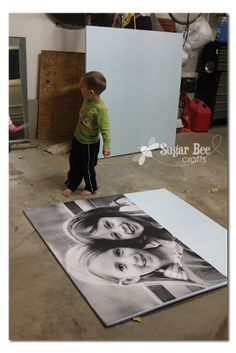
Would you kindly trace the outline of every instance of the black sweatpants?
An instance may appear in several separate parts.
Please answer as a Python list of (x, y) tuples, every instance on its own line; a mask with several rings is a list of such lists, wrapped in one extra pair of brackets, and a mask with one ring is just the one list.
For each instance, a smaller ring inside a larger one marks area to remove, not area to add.
[(85, 189), (93, 193), (97, 190), (97, 186), (96, 177), (95, 167), (97, 163), (99, 150), (100, 146), (100, 141), (94, 144), (83, 144), (78, 141), (75, 137), (73, 137), (71, 147), (71, 151), (69, 159), (70, 167), (68, 174), (68, 178), (65, 184), (72, 191), (76, 190), (84, 178), (85, 184)]

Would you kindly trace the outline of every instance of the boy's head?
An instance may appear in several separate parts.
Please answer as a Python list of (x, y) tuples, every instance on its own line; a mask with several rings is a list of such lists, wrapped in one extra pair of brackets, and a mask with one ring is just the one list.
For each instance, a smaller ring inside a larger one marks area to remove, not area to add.
[(106, 88), (106, 80), (103, 74), (97, 71), (86, 72), (81, 78), (80, 83), (80, 88), (83, 98), (88, 99), (92, 99), (97, 96), (101, 96), (100, 95)]

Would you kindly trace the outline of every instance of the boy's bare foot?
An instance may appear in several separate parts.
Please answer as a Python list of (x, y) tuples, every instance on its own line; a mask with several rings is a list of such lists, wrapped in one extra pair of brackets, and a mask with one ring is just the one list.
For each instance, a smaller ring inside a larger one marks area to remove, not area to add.
[(68, 188), (67, 188), (63, 191), (63, 195), (67, 197), (69, 197), (71, 194), (72, 192), (73, 191)]
[(84, 189), (82, 190), (78, 193), (82, 196), (88, 196), (92, 194), (92, 192), (88, 190)]

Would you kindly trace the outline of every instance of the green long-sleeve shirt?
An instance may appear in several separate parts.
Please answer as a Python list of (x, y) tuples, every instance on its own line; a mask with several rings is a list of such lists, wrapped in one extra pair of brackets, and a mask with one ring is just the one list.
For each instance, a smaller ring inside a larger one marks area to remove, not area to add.
[(101, 132), (103, 139), (103, 148), (110, 148), (110, 130), (109, 117), (107, 109), (103, 101), (102, 100), (98, 101), (92, 101), (84, 100), (84, 101), (80, 110), (79, 120), (76, 128), (74, 136), (80, 143), (87, 144), (92, 144), (98, 142)]

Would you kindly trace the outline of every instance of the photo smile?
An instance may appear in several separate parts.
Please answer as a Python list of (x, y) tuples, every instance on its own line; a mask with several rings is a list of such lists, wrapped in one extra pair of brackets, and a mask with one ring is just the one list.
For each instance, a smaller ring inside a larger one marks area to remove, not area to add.
[(138, 253), (135, 253), (137, 254), (134, 254), (135, 265), (139, 267), (145, 267), (147, 262), (146, 256), (145, 258), (142, 254)]
[(127, 233), (131, 233), (134, 234), (138, 228), (137, 225), (125, 222), (122, 224), (122, 226), (123, 230)]

